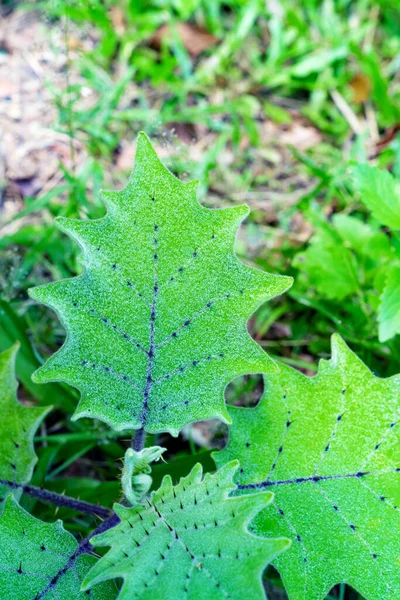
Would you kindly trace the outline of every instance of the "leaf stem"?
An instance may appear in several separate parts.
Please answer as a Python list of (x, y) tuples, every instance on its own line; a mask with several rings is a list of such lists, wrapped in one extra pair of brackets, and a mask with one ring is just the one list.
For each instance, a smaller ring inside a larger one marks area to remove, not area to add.
[(7, 486), (12, 489), (21, 489), (23, 493), (39, 499), (41, 501), (45, 503), (51, 503), (60, 506), (66, 507), (79, 512), (96, 515), (105, 518), (109, 517), (112, 511), (105, 507), (83, 501), (34, 486), (21, 484), (5, 480), (0, 479), (0, 485)]
[(138, 452), (142, 450), (144, 447), (146, 434), (145, 433), (144, 427), (141, 428), (137, 430), (132, 438), (132, 444), (131, 442), (132, 449)]

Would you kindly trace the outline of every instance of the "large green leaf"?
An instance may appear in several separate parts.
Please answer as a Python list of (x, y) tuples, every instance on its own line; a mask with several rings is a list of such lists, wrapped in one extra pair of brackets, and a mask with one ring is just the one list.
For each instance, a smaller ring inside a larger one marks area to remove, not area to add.
[[(15, 362), (20, 343), (17, 343), (9, 349), (0, 354), (0, 480), (6, 480), (15, 484), (25, 484), (30, 481), (34, 466), (37, 460), (33, 446), (33, 438), (36, 431), (43, 419), (52, 407), (27, 407), (20, 404), (16, 399), (17, 383), (15, 376)], [(6, 496), (10, 490), (10, 486), (0, 485), (0, 509), (3, 504)], [(15, 488), (13, 493), (18, 497), (21, 493), (21, 488)]]
[(36, 382), (63, 380), (78, 388), (82, 396), (74, 418), (89, 416), (99, 418), (118, 430), (143, 427), (150, 432), (169, 431), (175, 436), (187, 422), (214, 417), (230, 422), (224, 402), (224, 387), (239, 374), (274, 371), (274, 364), (250, 336), (246, 328), (246, 319), (263, 301), (281, 293), (289, 287), (291, 279), (265, 273), (242, 264), (233, 253), (236, 229), (249, 210), (243, 206), (222, 210), (206, 209), (197, 202), (195, 193), (196, 183), (183, 184), (162, 165), (146, 136), (142, 134), (139, 138), (133, 177), (124, 191), (103, 193), (109, 211), (104, 218), (94, 221), (83, 221), (60, 218), (57, 225), (82, 245), (84, 269), (82, 276), (35, 288), (30, 295), (55, 309), (68, 332), (66, 343), (33, 377)]
[(260, 513), (253, 522), (255, 533), (268, 536), (285, 535), (293, 540), (293, 546), (275, 561), (291, 600), (321, 600), (337, 582), (349, 583), (369, 600), (398, 600), (400, 594), (400, 376), (380, 380), (352, 353), (339, 336), (333, 336), (332, 359), (321, 361), (318, 374), (310, 378), (288, 367), (282, 366), (279, 375), (266, 376), (266, 394), (255, 409), (231, 408), (232, 423), (228, 447), (215, 456), (218, 465), (234, 458), (240, 459), (241, 469), (237, 479), (243, 490), (266, 489), (274, 492), (274, 503)]
[(356, 186), (360, 193), (362, 201), (381, 224), (386, 226), (394, 230), (400, 229), (400, 185), (388, 171), (384, 171), (366, 164), (362, 164), (357, 166), (354, 173), (354, 178)]
[[(13, 498), (9, 496), (0, 523), (0, 597), (5, 600), (83, 600), (89, 598), (84, 592), (80, 592), (81, 580), (96, 561), (95, 557), (81, 553), (78, 549), (78, 544), (72, 535), (64, 530), (60, 521), (50, 524), (45, 523), (33, 517), (20, 507)], [(117, 596), (113, 583), (105, 583), (95, 588), (90, 595), (90, 600), (112, 600)]]
[(87, 589), (97, 583), (114, 578), (122, 578), (124, 582), (118, 600), (127, 600), (210, 600), (242, 599), (260, 600), (265, 598), (261, 576), (266, 564), (291, 544), (287, 539), (263, 539), (248, 533), (247, 526), (252, 517), (270, 502), (273, 494), (265, 492), (229, 499), (227, 495), (237, 487), (231, 482), (238, 465), (235, 460), (221, 469), (214, 475), (206, 474), (203, 480), (201, 464), (197, 464), (188, 476), (181, 479), (178, 485), (174, 487), (169, 476), (165, 477), (159, 490), (153, 493), (145, 505), (140, 504), (128, 509), (116, 504), (116, 511), (121, 520), (120, 525), (92, 539), (94, 544), (111, 546), (110, 550), (93, 568), (85, 578), (83, 589)]
[(381, 342), (385, 342), (393, 337), (400, 332), (400, 266), (397, 264), (387, 268), (386, 273), (386, 281), (379, 308), (378, 316), (379, 326), (379, 338)]

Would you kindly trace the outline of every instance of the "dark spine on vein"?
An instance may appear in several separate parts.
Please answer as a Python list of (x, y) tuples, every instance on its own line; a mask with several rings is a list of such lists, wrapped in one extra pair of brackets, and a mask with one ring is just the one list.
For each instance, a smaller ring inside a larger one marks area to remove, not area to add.
[(307, 477), (302, 477), (283, 480), (268, 480), (263, 482), (251, 484), (244, 484), (238, 485), (238, 489), (257, 489), (275, 486), (299, 484), (303, 483), (312, 482), (316, 483), (322, 481), (337, 480), (353, 478), (360, 478), (369, 475), (373, 475), (373, 472), (368, 472), (358, 471), (360, 472), (340, 475), (315, 475)]
[(77, 549), (69, 558), (66, 563), (54, 576), (51, 580), (41, 592), (37, 594), (34, 600), (42, 600), (47, 594), (55, 589), (61, 577), (66, 574), (69, 570), (73, 568), (76, 561), (82, 554), (90, 554), (95, 552), (90, 540), (95, 536), (116, 526), (120, 521), (119, 517), (114, 512), (109, 518), (104, 521), (86, 538), (81, 541)]
[(108, 517), (111, 513), (110, 509), (94, 504), (79, 500), (54, 492), (30, 485), (18, 484), (18, 483), (0, 479), (0, 485), (3, 485), (15, 490), (22, 490), (23, 493), (39, 499), (43, 502), (65, 507), (83, 513), (97, 515), (104, 518)]
[[(153, 291), (153, 297), (151, 306), (150, 321), (149, 348), (147, 353), (148, 359), (145, 388), (143, 394), (143, 400), (141, 418), (141, 427), (136, 433), (132, 439), (132, 446), (135, 451), (139, 451), (144, 448), (145, 438), (145, 431), (144, 429), (147, 416), (150, 393), (153, 382), (152, 373), (153, 375), (153, 361), (156, 350), (155, 337), (155, 332), (156, 312), (157, 298), (159, 289), (157, 273), (157, 262), (158, 258), (157, 247), (157, 236), (154, 239), (154, 257), (155, 269)], [(158, 232), (158, 225), (154, 225), (154, 231)], [(154, 195), (152, 199), (154, 202)]]

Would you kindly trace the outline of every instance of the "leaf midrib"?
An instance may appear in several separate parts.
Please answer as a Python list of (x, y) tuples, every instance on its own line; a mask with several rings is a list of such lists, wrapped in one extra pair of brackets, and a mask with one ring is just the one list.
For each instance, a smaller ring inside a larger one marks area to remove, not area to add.
[(271, 480), (269, 479), (258, 483), (246, 484), (239, 484), (237, 489), (261, 489), (274, 486), (291, 485), (306, 483), (317, 483), (321, 481), (338, 480), (353, 478), (361, 479), (361, 478), (369, 476), (378, 476), (383, 474), (400, 472), (400, 467), (395, 467), (391, 469), (376, 471), (359, 471), (351, 473), (328, 475), (317, 475), (281, 480)]

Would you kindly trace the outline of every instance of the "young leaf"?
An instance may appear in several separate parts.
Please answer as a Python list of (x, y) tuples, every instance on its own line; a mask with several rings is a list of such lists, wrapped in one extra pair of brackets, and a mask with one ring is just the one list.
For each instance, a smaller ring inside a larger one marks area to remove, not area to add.
[(235, 489), (232, 478), (239, 464), (234, 460), (213, 475), (206, 474), (203, 480), (201, 464), (197, 464), (188, 476), (182, 479), (177, 486), (173, 486), (170, 476), (165, 477), (159, 490), (152, 494), (146, 505), (137, 505), (131, 508), (116, 505), (116, 511), (122, 522), (114, 528), (92, 539), (94, 544), (112, 546), (107, 554), (93, 567), (84, 580), (83, 589), (89, 589), (94, 584), (113, 578), (122, 578), (124, 582), (117, 600), (175, 600), (179, 598), (183, 600), (217, 600), (250, 598), (256, 600), (265, 598), (261, 578), (265, 565), (291, 544), (287, 539), (263, 539), (248, 533), (247, 525), (251, 518), (271, 501), (272, 494), (265, 492), (228, 499), (228, 493)]
[(322, 230), (315, 237), (305, 252), (297, 254), (292, 264), (307, 274), (311, 284), (316, 288), (321, 295), (331, 299), (341, 300), (355, 292), (359, 286), (359, 280), (357, 272), (357, 264), (354, 256), (350, 250), (343, 245), (339, 236), (330, 235)]
[(393, 260), (393, 254), (389, 238), (386, 234), (381, 231), (376, 231), (369, 225), (356, 218), (343, 213), (338, 213), (332, 216), (332, 222), (343, 243), (345, 244), (347, 248), (351, 248), (356, 254), (369, 257), (374, 263), (381, 263), (388, 259)]
[(152, 470), (151, 464), (158, 461), (167, 448), (156, 446), (152, 446), (138, 451), (128, 448), (125, 453), (123, 469), (122, 468), (121, 484), (124, 496), (131, 505), (137, 504), (148, 492), (152, 485), (152, 478), (150, 474)]
[[(45, 523), (30, 515), (18, 505), (14, 498), (10, 496), (7, 500), (3, 514), (0, 520), (0, 595), (1, 599), (27, 600), (84, 600), (89, 597), (80, 590), (81, 580), (97, 560), (88, 554), (79, 554), (78, 544), (73, 536), (64, 529), (60, 521), (50, 524)], [(112, 600), (117, 596), (113, 583), (105, 583), (95, 588), (90, 595), (90, 600)]]
[(246, 331), (246, 319), (264, 301), (287, 290), (292, 279), (265, 273), (241, 264), (233, 252), (236, 229), (249, 210), (243, 206), (220, 210), (206, 209), (197, 202), (195, 194), (196, 183), (183, 184), (161, 164), (146, 135), (139, 136), (133, 178), (123, 191), (103, 193), (109, 211), (104, 218), (94, 221), (83, 221), (60, 218), (57, 225), (82, 245), (85, 271), (78, 277), (39, 287), (31, 291), (31, 296), (55, 309), (68, 332), (65, 344), (33, 377), (36, 382), (62, 380), (78, 388), (82, 395), (74, 419), (85, 416), (100, 418), (117, 430), (142, 427), (151, 432), (170, 431), (174, 436), (188, 422), (215, 417), (230, 422), (224, 402), (224, 387), (239, 374), (271, 371), (276, 367)]
[(350, 584), (368, 600), (394, 600), (400, 597), (399, 565), (400, 561), (400, 376), (382, 380), (374, 376), (338, 335), (332, 338), (332, 360), (321, 361), (318, 374), (310, 378), (282, 364), (279, 376), (266, 376), (266, 394), (255, 409), (231, 408), (232, 423), (228, 447), (215, 456), (218, 466), (236, 456), (240, 460), (239, 487), (244, 490), (262, 489), (275, 492), (274, 502), (254, 519), (252, 528), (257, 534), (270, 536), (285, 535), (293, 540), (293, 546), (274, 562), (280, 572), (290, 600), (322, 600), (336, 583), (343, 582)]
[(382, 295), (378, 313), (379, 329), (379, 341), (385, 342), (393, 337), (400, 332), (400, 265), (394, 265), (387, 268), (385, 288)]
[[(0, 480), (5, 480), (17, 484), (25, 484), (30, 481), (37, 459), (33, 446), (33, 438), (37, 429), (44, 418), (52, 407), (24, 407), (16, 399), (17, 383), (15, 376), (15, 361), (17, 352), (19, 348), (19, 342), (9, 349), (0, 354), (0, 410), (1, 414), (0, 425)], [(2, 508), (6, 496), (10, 491), (10, 486), (0, 485), (0, 508)], [(20, 496), (22, 490), (17, 488), (12, 491), (16, 497)]]
[(362, 201), (380, 223), (394, 230), (400, 229), (400, 186), (389, 171), (384, 171), (366, 164), (361, 164), (355, 169), (354, 176), (356, 186), (360, 192)]

